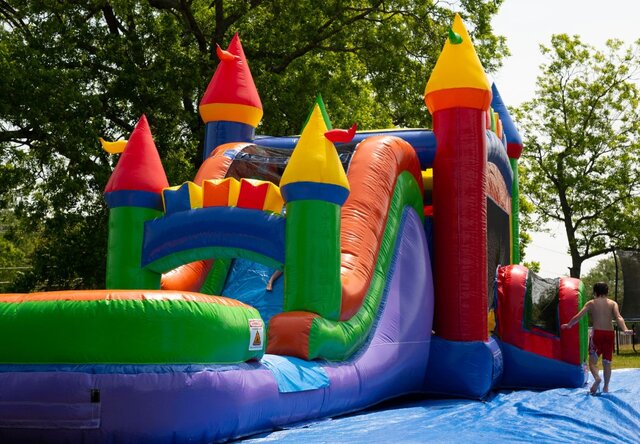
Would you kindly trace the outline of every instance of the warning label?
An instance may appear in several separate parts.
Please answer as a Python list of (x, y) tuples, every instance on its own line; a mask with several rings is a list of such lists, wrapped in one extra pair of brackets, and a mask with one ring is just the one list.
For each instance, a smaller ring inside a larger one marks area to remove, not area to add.
[(249, 347), (250, 351), (262, 350), (263, 346), (264, 329), (264, 325), (262, 319), (249, 319), (250, 338)]

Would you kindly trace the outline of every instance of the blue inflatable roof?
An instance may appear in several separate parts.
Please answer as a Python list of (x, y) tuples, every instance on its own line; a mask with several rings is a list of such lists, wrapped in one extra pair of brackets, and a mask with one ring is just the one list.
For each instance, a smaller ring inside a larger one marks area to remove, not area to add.
[(499, 91), (494, 83), (492, 86), (492, 101), (491, 105), (496, 113), (497, 112), (502, 122), (504, 132), (506, 136), (507, 142), (519, 145), (522, 145), (522, 139), (511, 117), (509, 112), (500, 95)]
[[(384, 135), (400, 137), (410, 143), (415, 149), (421, 164), (422, 169), (431, 167), (435, 153), (436, 147), (436, 140), (433, 132), (425, 129), (406, 129), (396, 130), (391, 129), (387, 130), (367, 131), (357, 132), (351, 143), (358, 143), (367, 138), (378, 135)], [(261, 146), (279, 148), (294, 149), (300, 136), (279, 137), (267, 136), (257, 136), (253, 142)]]
[[(394, 130), (362, 131), (357, 133), (351, 143), (358, 143), (367, 138), (378, 135), (383, 135), (400, 137), (411, 144), (415, 149), (421, 165), (421, 169), (432, 168), (437, 146), (435, 135), (432, 131), (424, 129), (398, 129)], [(499, 169), (504, 179), (508, 192), (511, 193), (513, 175), (506, 150), (500, 141), (492, 131), (487, 131), (488, 146), (487, 151), (488, 161), (494, 163)], [(266, 136), (257, 136), (253, 143), (263, 147), (289, 149), (293, 150), (299, 140), (299, 136), (278, 137)], [(503, 104), (500, 112), (505, 113), (510, 126), (509, 132), (515, 131), (515, 128)]]

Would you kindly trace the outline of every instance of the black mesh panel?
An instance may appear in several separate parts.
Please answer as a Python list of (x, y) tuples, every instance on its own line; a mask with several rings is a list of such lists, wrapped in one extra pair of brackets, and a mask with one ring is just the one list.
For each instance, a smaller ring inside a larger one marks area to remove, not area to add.
[(494, 283), (497, 266), (510, 265), (510, 224), (509, 215), (498, 206), (491, 198), (487, 198), (487, 263), (488, 285), (488, 307), (492, 308), (494, 297)]

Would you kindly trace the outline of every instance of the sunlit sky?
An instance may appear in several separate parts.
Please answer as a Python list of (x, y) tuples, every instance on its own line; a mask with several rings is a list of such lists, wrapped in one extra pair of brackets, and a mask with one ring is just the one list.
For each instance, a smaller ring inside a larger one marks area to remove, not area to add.
[[(583, 0), (505, 0), (493, 22), (495, 33), (506, 37), (511, 54), (505, 61), (503, 68), (492, 76), (505, 103), (510, 106), (515, 106), (534, 97), (536, 78), (539, 74), (539, 67), (544, 61), (539, 49), (540, 43), (549, 46), (553, 34), (566, 33), (570, 35), (579, 35), (582, 41), (598, 48), (604, 48), (606, 40), (616, 37), (628, 45), (640, 38), (640, 0), (623, 0), (605, 1)], [(561, 224), (551, 226), (552, 234), (534, 233), (532, 244), (527, 248), (525, 260), (541, 262), (541, 277), (554, 277), (567, 275), (571, 261), (567, 251), (567, 241)], [(600, 258), (595, 258), (584, 263), (582, 270), (583, 275), (596, 264)]]

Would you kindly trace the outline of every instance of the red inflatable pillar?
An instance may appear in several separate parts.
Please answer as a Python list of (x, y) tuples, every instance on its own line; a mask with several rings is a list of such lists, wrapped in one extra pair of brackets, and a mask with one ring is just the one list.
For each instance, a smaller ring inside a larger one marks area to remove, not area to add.
[(435, 246), (435, 313), (434, 326), (436, 334), (445, 339), (455, 341), (488, 340), (487, 317), (488, 309), (487, 280), (486, 152), (485, 117), (491, 101), (490, 84), (460, 17), (456, 15), (446, 43), (426, 86), (425, 102), (432, 115), (437, 144), (433, 170), (433, 199)]

